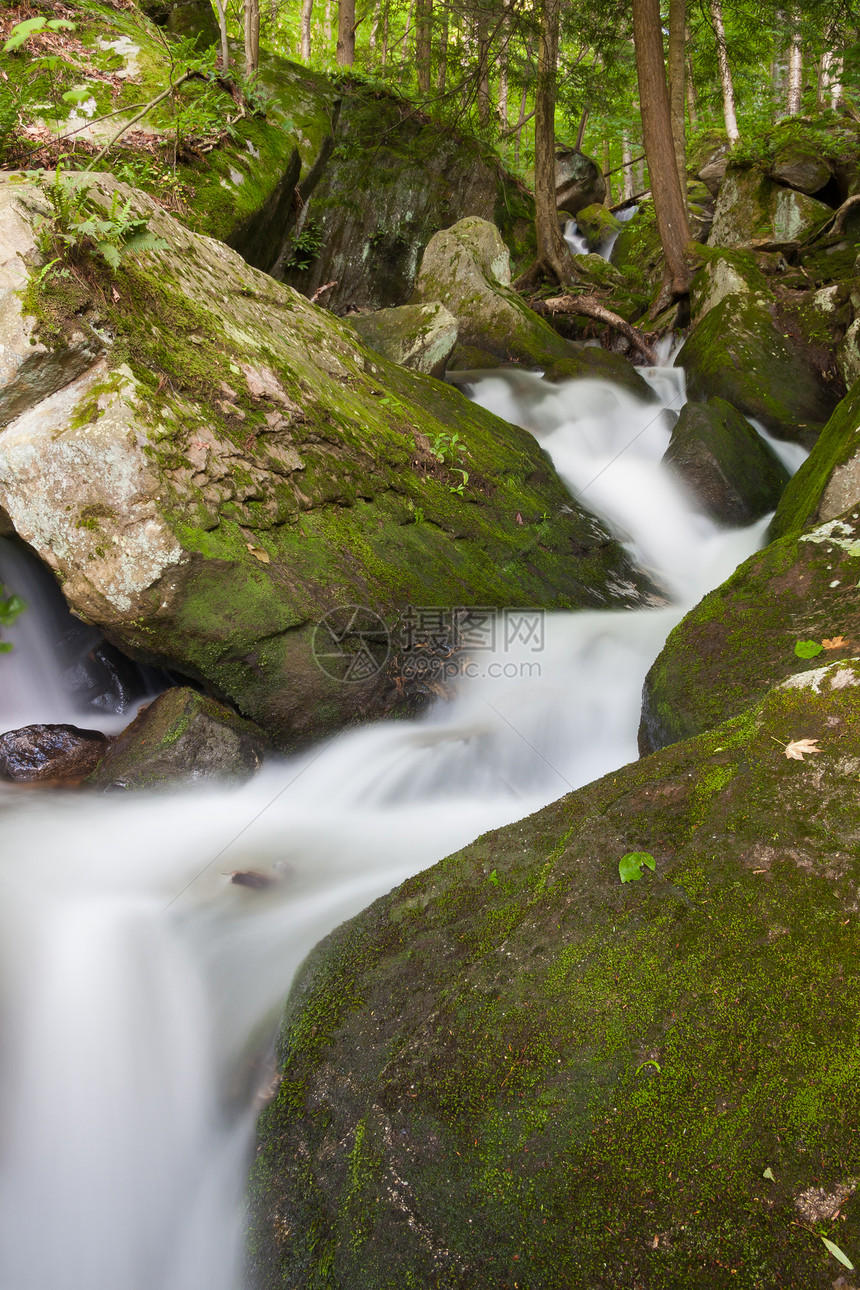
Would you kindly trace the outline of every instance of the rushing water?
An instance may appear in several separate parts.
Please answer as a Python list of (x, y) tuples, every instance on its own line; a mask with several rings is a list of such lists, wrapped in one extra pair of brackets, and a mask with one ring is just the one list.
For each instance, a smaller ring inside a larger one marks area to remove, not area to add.
[[(546, 616), (538, 635), (505, 644), (420, 721), (381, 724), (341, 736), (299, 758), (272, 764), (244, 788), (149, 798), (15, 792), (0, 796), (0, 1034), (0, 1285), (3, 1290), (234, 1290), (240, 1285), (241, 1197), (253, 1118), (270, 1075), (265, 1059), (279, 1006), (296, 966), (322, 935), (392, 886), (491, 827), (509, 822), (633, 757), (643, 675), (682, 608), (725, 577), (759, 543), (763, 527), (727, 534), (699, 515), (658, 464), (671, 430), (666, 413), (596, 381), (556, 386), (516, 371), (476, 381), (472, 397), (537, 435), (573, 492), (607, 517), (639, 561), (654, 571), (676, 602), (674, 608)], [(0, 730), (37, 716), (99, 724), (110, 703), (67, 683), (76, 666), (57, 662), (55, 610), (33, 606), (12, 630), (18, 650), (0, 660)], [(649, 375), (664, 402), (676, 408), (683, 402), (682, 374), (663, 368)], [(264, 892), (230, 884), (232, 870), (267, 870), (276, 881)], [(14, 553), (0, 548), (0, 578), (15, 583)], [(36, 603), (37, 588), (15, 586)]]

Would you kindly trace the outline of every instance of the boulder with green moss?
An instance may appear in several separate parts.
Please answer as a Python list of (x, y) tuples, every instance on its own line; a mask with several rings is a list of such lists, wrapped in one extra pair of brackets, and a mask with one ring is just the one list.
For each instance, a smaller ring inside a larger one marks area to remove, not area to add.
[(368, 347), (401, 366), (437, 377), (444, 373), (446, 363), (457, 341), (458, 325), (452, 314), (439, 301), (423, 304), (402, 306), (351, 317), (348, 321)]
[(691, 313), (696, 324), (728, 296), (733, 294), (770, 296), (767, 280), (752, 255), (746, 252), (722, 251), (709, 254), (704, 264), (694, 277), (691, 286)]
[(600, 168), (592, 159), (576, 149), (557, 150), (555, 161), (556, 204), (559, 211), (563, 211), (575, 217), (583, 209), (603, 202), (606, 194), (606, 184)]
[(692, 494), (701, 510), (719, 523), (734, 526), (749, 525), (775, 508), (789, 478), (787, 469), (744, 417), (725, 400), (716, 398), (707, 404), (689, 402), (685, 404), (673, 429), (669, 446), (663, 460)]
[(402, 705), (406, 693), (396, 654), (379, 656), (364, 673), (345, 667), (365, 636), (349, 637), (339, 669), (313, 649), (316, 624), (332, 610), (359, 605), (392, 626), (405, 606), (593, 606), (637, 602), (650, 588), (600, 522), (573, 502), (533, 437), (467, 402), (458, 391), (389, 363), (363, 346), (351, 328), (246, 263), (222, 243), (193, 234), (145, 196), (102, 176), (91, 179), (85, 209), (109, 216), (115, 199), (148, 220), (149, 249), (124, 256), (115, 275), (82, 238), (73, 251), (75, 272), (63, 277), (56, 250), (41, 241), (53, 218), (45, 191), (9, 175), (0, 186), (0, 217), (6, 257), (0, 278), (3, 354), (0, 444), (0, 504), (21, 537), (55, 570), (71, 608), (136, 658), (161, 663), (201, 682), (286, 745)]
[(770, 537), (796, 536), (812, 525), (835, 519), (860, 502), (860, 383), (856, 383), (839, 404), (824, 429), (812, 452), (790, 481), (780, 502), (770, 529)]
[[(457, 1290), (617, 1290), (758, 1290), (765, 1285), (830, 1290), (843, 1270), (821, 1242), (820, 1231), (853, 1258), (860, 1247), (856, 1157), (860, 1146), (860, 1073), (852, 1024), (860, 1003), (856, 906), (860, 813), (853, 788), (860, 763), (860, 662), (850, 659), (790, 680), (721, 728), (613, 773), (521, 822), (485, 836), (397, 889), (328, 937), (308, 958), (288, 1003), (279, 1045), (280, 1087), (262, 1118), (251, 1180), (250, 1275), (255, 1290), (310, 1284), (372, 1290), (409, 1286)], [(654, 858), (637, 881), (620, 882), (619, 861), (630, 852)], [(787, 758), (786, 744), (808, 739), (821, 751)]]
[(593, 204), (580, 210), (576, 216), (576, 223), (581, 234), (585, 237), (590, 252), (596, 252), (601, 245), (620, 232), (623, 225), (606, 206), (599, 204)]
[(622, 357), (605, 351), (579, 347), (561, 337), (545, 320), (536, 314), (510, 286), (511, 273), (509, 253), (496, 226), (477, 218), (468, 218), (435, 235), (426, 249), (416, 281), (413, 303), (441, 301), (457, 320), (459, 337), (452, 365), (484, 367), (500, 363), (520, 363), (527, 367), (543, 369), (552, 379), (599, 376), (610, 379), (646, 399), (654, 397), (648, 385)]
[(825, 158), (811, 144), (798, 143), (787, 141), (778, 148), (768, 168), (768, 176), (781, 185), (790, 187), (811, 196), (827, 186), (832, 177), (832, 172)]
[(258, 770), (268, 743), (259, 727), (239, 717), (226, 705), (186, 687), (176, 687), (166, 691), (142, 709), (133, 722), (111, 742), (99, 765), (86, 781), (89, 786), (102, 789), (155, 790), (247, 779)]
[[(843, 514), (802, 533), (783, 536), (743, 563), (728, 581), (705, 597), (671, 633), (645, 680), (639, 748), (647, 753), (707, 730), (742, 711), (774, 685), (803, 669), (816, 670), (824, 657), (840, 659), (850, 652), (860, 637), (860, 509), (857, 504)], [(813, 642), (809, 658), (799, 659), (795, 651), (799, 642)], [(832, 644), (832, 653), (820, 645), (825, 640)]]
[(688, 390), (693, 399), (706, 400), (711, 397), (723, 397), (748, 416), (756, 418), (775, 436), (811, 446), (837, 402), (838, 393), (827, 383), (799, 345), (777, 327), (765, 301), (758, 296), (736, 293), (726, 296), (701, 319), (679, 353), (676, 364), (686, 369)]
[(644, 200), (634, 216), (624, 224), (612, 249), (610, 261), (633, 285), (647, 292), (661, 280), (664, 264), (663, 256), (653, 203)]
[(729, 247), (748, 245), (782, 245), (803, 241), (818, 229), (834, 213), (830, 207), (801, 192), (783, 187), (775, 183), (757, 167), (729, 165), (721, 184), (709, 241), (712, 246)]

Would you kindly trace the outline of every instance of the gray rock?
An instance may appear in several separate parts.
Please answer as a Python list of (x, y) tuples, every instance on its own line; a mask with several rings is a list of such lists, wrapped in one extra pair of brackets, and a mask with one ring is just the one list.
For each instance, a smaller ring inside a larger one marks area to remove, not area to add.
[(832, 176), (832, 172), (825, 159), (805, 149), (787, 144), (780, 149), (768, 170), (769, 176), (776, 182), (811, 195), (824, 188)]
[(408, 305), (352, 317), (348, 321), (368, 347), (401, 366), (433, 376), (441, 376), (457, 341), (458, 329), (457, 321), (444, 305), (438, 302), (429, 302), (425, 304)]
[(75, 782), (81, 780), (92, 772), (105, 754), (109, 744), (107, 737), (100, 731), (82, 729), (68, 724), (36, 724), (10, 731), (0, 735), (0, 779), (20, 783)]
[(177, 787), (223, 780), (243, 780), (253, 775), (260, 765), (268, 742), (259, 727), (241, 718), (226, 706), (193, 690), (182, 687), (167, 690), (142, 709), (136, 718), (111, 744), (101, 763), (86, 783), (96, 788), (153, 789)]
[(556, 153), (555, 174), (557, 207), (575, 216), (584, 208), (604, 202), (606, 194), (606, 185), (601, 170), (593, 160), (575, 149)]
[(775, 508), (789, 478), (786, 468), (743, 416), (725, 400), (715, 398), (708, 404), (687, 402), (673, 430), (669, 447), (663, 460), (694, 495), (702, 510), (719, 523), (734, 526), (748, 525)]
[(833, 215), (831, 208), (801, 192), (779, 186), (757, 168), (730, 165), (720, 187), (709, 243), (713, 246), (726, 247), (752, 246), (768, 248), (801, 241)]

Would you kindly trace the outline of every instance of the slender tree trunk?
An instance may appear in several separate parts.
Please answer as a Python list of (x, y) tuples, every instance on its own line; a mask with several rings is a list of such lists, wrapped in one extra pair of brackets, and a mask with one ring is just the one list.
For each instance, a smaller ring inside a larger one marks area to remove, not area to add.
[(722, 13), (721, 0), (710, 0), (711, 16), (716, 39), (723, 103), (724, 117), (727, 135), (732, 146), (740, 139), (737, 123), (733, 83), (729, 64)]
[(220, 36), (221, 66), (222, 71), (225, 72), (229, 69), (230, 61), (228, 38), (226, 20), (226, 13), (223, 0), (215, 0)]
[(381, 72), (385, 72), (387, 62), (389, 38), (390, 16), (390, 0), (386, 0), (383, 7), (382, 32), (381, 61)]
[(406, 75), (408, 60), (405, 56), (405, 52), (408, 48), (409, 39), (412, 27), (415, 0), (410, 0), (409, 7), (407, 13), (405, 30), (400, 42), (395, 42), (401, 44), (401, 66), (398, 80), (401, 85)]
[(681, 188), (686, 200), (686, 160), (685, 113), (686, 0), (669, 0), (668, 78), (669, 102), (673, 143)]
[(645, 168), (644, 164), (641, 160), (634, 163), (633, 167), (634, 187), (634, 195), (644, 192), (646, 187), (645, 180)]
[(514, 156), (515, 165), (519, 167), (521, 146), (522, 133), (526, 118), (527, 98), (527, 88), (523, 87), (521, 94), (516, 131), (515, 133)]
[(589, 107), (585, 106), (581, 114), (577, 130), (576, 139), (574, 145), (574, 150), (578, 152), (582, 152), (583, 139), (589, 115)]
[(626, 130), (622, 132), (622, 194), (625, 201), (633, 197), (634, 191), (633, 182), (632, 153), (629, 134)]
[(666, 264), (663, 289), (652, 307), (655, 311), (671, 298), (685, 293), (689, 285), (690, 274), (684, 257), (689, 238), (685, 206), (675, 159), (665, 73), (659, 0), (632, 0), (634, 35), (644, 145), (649, 169), (657, 223)]
[(556, 197), (555, 160), (555, 105), (560, 13), (561, 0), (542, 0), (536, 88), (535, 137), (535, 187), (537, 262), (563, 284), (571, 280), (573, 267), (571, 254), (560, 230)]
[(799, 18), (796, 9), (792, 9), (790, 14), (791, 28), (791, 39), (789, 51), (788, 80), (786, 102), (786, 109), (787, 115), (792, 116), (799, 114), (801, 106), (803, 71), (803, 60), (802, 43), (799, 28)]
[(445, 90), (447, 75), (448, 40), (449, 30), (449, 9), (447, 2), (444, 3), (438, 43), (438, 55), (437, 88), (440, 92)]
[(431, 88), (431, 41), (432, 19), (432, 0), (417, 0), (416, 7), (416, 18), (415, 41), (417, 79), (419, 92), (428, 96)]
[(324, 29), (323, 27), (326, 55), (326, 64), (330, 59), (330, 53), (332, 37), (332, 0), (326, 0), (324, 15)]
[(311, 58), (311, 41), (313, 0), (302, 0), (300, 18), (300, 57), (303, 62), (309, 63)]
[(338, 66), (352, 66), (355, 59), (355, 29), (356, 23), (355, 0), (338, 0), (338, 24), (336, 54), (336, 59)]
[(499, 51), (498, 65), (499, 69), (498, 88), (498, 116), (500, 124), (503, 131), (508, 125), (509, 102), (508, 61), (508, 47), (509, 39), (506, 29), (503, 29), (501, 47)]
[(825, 107), (829, 97), (829, 106), (835, 110), (839, 107), (842, 95), (841, 77), (842, 73), (842, 57), (829, 50), (822, 54), (819, 95), (819, 107)]
[(611, 166), (610, 143), (608, 137), (604, 137), (602, 144), (602, 157), (603, 171), (606, 189), (604, 204), (610, 207), (613, 203), (612, 190)]
[[(696, 90), (693, 75), (692, 58), (688, 52), (686, 60), (686, 69), (685, 84), (687, 111), (691, 128), (695, 129), (698, 124), (699, 114)], [(687, 28), (685, 34), (686, 44), (689, 49), (690, 37), (689, 28)]]
[(259, 42), (260, 20), (259, 0), (244, 0), (244, 31), (245, 53), (245, 70), (246, 76), (251, 76), (257, 71), (259, 64)]
[(482, 8), (479, 14), (477, 28), (478, 79), (477, 84), (478, 118), (481, 125), (485, 126), (489, 123), (490, 115), (489, 55), (490, 49), (490, 41), (488, 32), (489, 16), (486, 10)]

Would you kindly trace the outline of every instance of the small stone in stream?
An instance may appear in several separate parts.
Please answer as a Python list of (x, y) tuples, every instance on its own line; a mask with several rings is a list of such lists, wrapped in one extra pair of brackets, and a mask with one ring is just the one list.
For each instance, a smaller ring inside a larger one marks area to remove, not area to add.
[(276, 885), (277, 880), (274, 876), (265, 874), (258, 871), (249, 870), (247, 871), (235, 871), (230, 874), (231, 883), (257, 890), (264, 890)]
[(0, 734), (0, 779), (21, 783), (80, 780), (92, 772), (106, 752), (109, 741), (101, 731), (80, 729), (70, 724), (35, 724)]

